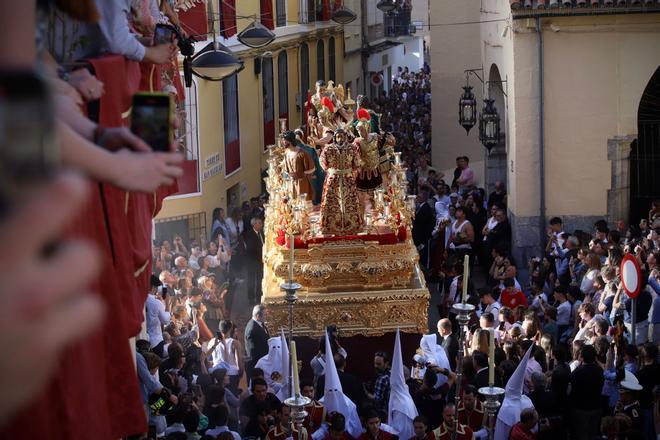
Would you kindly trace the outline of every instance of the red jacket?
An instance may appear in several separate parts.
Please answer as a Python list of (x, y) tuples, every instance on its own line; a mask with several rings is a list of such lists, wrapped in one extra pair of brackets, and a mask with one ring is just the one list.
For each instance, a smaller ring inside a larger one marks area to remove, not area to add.
[(524, 429), (519, 421), (512, 429), (509, 438), (511, 440), (536, 440), (539, 436), (535, 433), (531, 432)]
[(502, 292), (500, 299), (500, 305), (514, 309), (520, 305), (523, 305), (524, 307), (528, 307), (527, 299), (523, 292), (517, 289), (512, 291), (507, 289)]

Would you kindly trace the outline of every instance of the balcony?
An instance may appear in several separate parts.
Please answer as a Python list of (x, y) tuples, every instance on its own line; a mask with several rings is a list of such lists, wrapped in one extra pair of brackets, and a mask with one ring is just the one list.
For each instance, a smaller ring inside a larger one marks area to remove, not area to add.
[(386, 37), (410, 36), (416, 32), (416, 26), (411, 21), (411, 16), (412, 8), (401, 8), (384, 15), (384, 33)]

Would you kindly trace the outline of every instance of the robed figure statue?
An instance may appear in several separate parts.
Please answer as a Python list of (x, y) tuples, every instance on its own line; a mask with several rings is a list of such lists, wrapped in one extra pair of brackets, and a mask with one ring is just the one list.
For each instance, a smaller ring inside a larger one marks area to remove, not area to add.
[(344, 129), (340, 128), (335, 131), (333, 143), (326, 146), (321, 153), (320, 162), (327, 174), (323, 190), (320, 219), (321, 231), (324, 235), (336, 234), (341, 235), (355, 234), (362, 229), (362, 218), (354, 174), (360, 167), (360, 153), (356, 146), (347, 141), (347, 134)]

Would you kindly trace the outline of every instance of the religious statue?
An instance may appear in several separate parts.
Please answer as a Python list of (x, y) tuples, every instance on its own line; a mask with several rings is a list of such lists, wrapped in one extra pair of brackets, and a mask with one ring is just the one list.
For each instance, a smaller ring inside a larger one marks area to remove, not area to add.
[(315, 85), (315, 92), (310, 99), (311, 103), (318, 113), (322, 108), (322, 104), (321, 102), (323, 98), (327, 96), (326, 91), (326, 83), (322, 80), (318, 80)]
[(321, 165), (327, 172), (321, 205), (320, 221), (322, 234), (353, 235), (361, 230), (362, 218), (359, 207), (359, 200), (354, 175), (354, 171), (360, 168), (360, 154), (356, 147), (347, 141), (347, 133), (342, 127), (335, 131), (333, 143), (328, 145), (323, 149), (320, 159)]
[(289, 189), (291, 194), (294, 199), (299, 197), (305, 193), (308, 200), (313, 200), (314, 196), (314, 191), (312, 181), (315, 172), (315, 168), (313, 160), (307, 153), (296, 145), (296, 137), (293, 131), (286, 131), (281, 136), (285, 148), (284, 153), (283, 168), (290, 178), (289, 185), (292, 185)]
[(358, 136), (354, 142), (360, 153), (360, 168), (356, 182), (358, 190), (365, 192), (373, 192), (376, 188), (380, 187), (383, 181), (379, 167), (380, 162), (379, 147), (379, 136), (374, 133), (370, 133), (371, 123), (371, 117), (369, 113), (366, 109), (362, 108), (357, 111), (358, 122), (356, 126)]
[(329, 128), (334, 130), (338, 125), (335, 119), (335, 106), (330, 97), (324, 96), (321, 101), (321, 110), (318, 112), (319, 120), (322, 126)]

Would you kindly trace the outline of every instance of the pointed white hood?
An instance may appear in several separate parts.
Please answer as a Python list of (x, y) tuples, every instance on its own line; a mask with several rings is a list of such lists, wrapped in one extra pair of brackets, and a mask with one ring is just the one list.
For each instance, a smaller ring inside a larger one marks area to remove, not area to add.
[(525, 409), (530, 408), (534, 408), (532, 401), (527, 396), (523, 394), (523, 388), (525, 373), (534, 345), (533, 343), (527, 351), (511, 377), (506, 384), (505, 393), (505, 397), (497, 417), (495, 435), (495, 440), (503, 440), (508, 439), (510, 431), (515, 424), (520, 420), (520, 413)]
[(289, 372), (290, 366), (289, 364), (290, 360), (290, 354), (289, 349), (286, 338), (284, 332), (282, 328), (280, 337), (281, 355), (281, 368), (280, 373), (282, 377), (282, 384), (280, 389), (276, 396), (282, 402), (286, 399), (290, 397), (288, 382), (289, 381), (290, 371)]
[(390, 378), (390, 394), (388, 408), (388, 420), (391, 426), (399, 432), (399, 437), (403, 439), (408, 439), (414, 436), (413, 423), (414, 418), (418, 416), (418, 412), (411, 396), (410, 395), (408, 386), (405, 382), (401, 350), (400, 333), (398, 327), (395, 340)]
[(356, 406), (348, 397), (344, 395), (342, 386), (339, 379), (330, 344), (330, 340), (326, 332), (325, 345), (325, 377), (324, 396), (320, 401), (325, 407), (328, 415), (334, 412), (339, 412), (346, 418), (346, 431), (355, 438), (359, 437), (362, 432), (362, 426), (358, 415)]
[(282, 371), (282, 341), (280, 336), (275, 337), (271, 337), (268, 341), (269, 350), (268, 354), (259, 359), (254, 368), (261, 368), (264, 372), (265, 379), (270, 386), (273, 382), (271, 376), (273, 372), (278, 372), (281, 376), (285, 376), (287, 374)]

